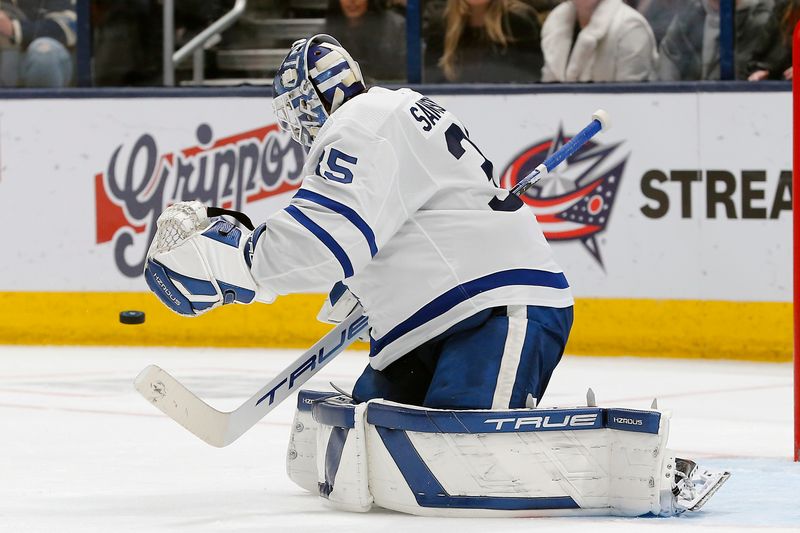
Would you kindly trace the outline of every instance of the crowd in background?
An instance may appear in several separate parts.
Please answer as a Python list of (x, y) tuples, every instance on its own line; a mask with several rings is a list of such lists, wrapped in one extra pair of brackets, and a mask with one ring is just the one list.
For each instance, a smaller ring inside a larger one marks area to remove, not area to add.
[[(424, 81), (429, 83), (594, 82), (720, 80), (720, 0), (424, 0), (423, 13)], [(376, 80), (402, 80), (405, 76), (405, 33), (404, 0), (330, 0), (326, 29), (357, 57), (367, 75)], [(735, 79), (791, 79), (791, 32), (800, 17), (800, 0), (735, 0)]]
[[(720, 0), (440, 0), (436, 10), (425, 10), (425, 80), (440, 82), (621, 82), (711, 80), (720, 80)], [(791, 32), (800, 17), (800, 3), (796, 0), (735, 0), (735, 44), (734, 67), (736, 80), (791, 79)]]
[(73, 82), (75, 69), (74, 52), (76, 41), (76, 23), (75, 0), (12, 0), (0, 2), (0, 87), (67, 87)]
[[(627, 82), (701, 80), (720, 80), (720, 0), (422, 0), (423, 81), (430, 83)], [(76, 32), (75, 0), (15, 0), (0, 2), (0, 86), (62, 87), (74, 83)], [(162, 33), (160, 0), (95, 0), (91, 1), (94, 32), (93, 71), (96, 85), (160, 85)], [(406, 77), (406, 0), (328, 0), (322, 30), (338, 38), (359, 62), (369, 81), (403, 81)], [(735, 79), (791, 79), (791, 32), (800, 17), (800, 0), (735, 0)], [(177, 41), (190, 37), (230, 8), (232, 0), (176, 0)], [(261, 4), (274, 5), (280, 16), (300, 17), (304, 14), (285, 10), (292, 0), (262, 0)]]
[[(720, 0), (424, 0), (423, 9), (424, 82), (435, 83), (616, 82), (720, 80)], [(359, 61), (366, 76), (373, 80), (401, 80), (405, 78), (405, 31), (404, 0), (330, 0), (325, 31), (336, 37)], [(734, 67), (736, 80), (791, 79), (791, 36), (800, 15), (800, 0), (735, 0), (735, 48)]]

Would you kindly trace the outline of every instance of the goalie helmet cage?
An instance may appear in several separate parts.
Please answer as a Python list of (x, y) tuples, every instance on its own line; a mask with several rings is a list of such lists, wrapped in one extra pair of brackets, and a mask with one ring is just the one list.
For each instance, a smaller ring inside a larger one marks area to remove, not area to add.
[[(794, 436), (793, 453), (795, 462), (800, 461), (800, 209), (798, 205), (797, 192), (800, 188), (799, 184), (800, 180), (800, 82), (797, 77), (793, 75), (793, 176), (792, 180), (793, 216), (793, 289), (794, 338)], [(794, 27), (793, 42), (793, 73), (800, 73), (800, 22)]]

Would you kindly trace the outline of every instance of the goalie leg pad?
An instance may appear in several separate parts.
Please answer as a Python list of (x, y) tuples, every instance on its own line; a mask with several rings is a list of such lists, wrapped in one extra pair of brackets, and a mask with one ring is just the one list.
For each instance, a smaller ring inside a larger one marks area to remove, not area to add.
[(365, 434), (365, 414), (368, 406), (364, 403), (354, 404), (347, 396), (336, 396), (314, 404), (312, 411), (313, 416), (318, 425), (317, 436), (317, 466), (319, 495), (324, 498), (335, 508), (349, 511), (366, 512), (372, 507), (373, 499), (369, 486), (369, 467), (367, 457)]
[(665, 445), (668, 432), (668, 417), (659, 412), (593, 408), (490, 411), (452, 411), (417, 408), (376, 401), (370, 402), (367, 414), (367, 438), (370, 463), (370, 487), (377, 505), (414, 514), (457, 516), (532, 516), (611, 515), (630, 516), (662, 514), (661, 490), (671, 491), (671, 478), (666, 484), (660, 480)]
[(289, 478), (297, 485), (310, 492), (316, 493), (318, 489), (317, 452), (317, 439), (318, 425), (312, 416), (312, 407), (314, 403), (338, 395), (334, 392), (322, 392), (306, 390), (300, 390), (298, 394), (296, 410), (292, 425), (286, 459), (286, 470)]
[(318, 424), (316, 455), (319, 492), (336, 508), (365, 512), (373, 505), (418, 515), (439, 516), (544, 516), (609, 515), (628, 516), (676, 514), (673, 477), (664, 475), (674, 469), (674, 458), (666, 453), (669, 414), (663, 412), (597, 408), (490, 410), (455, 411), (421, 408), (377, 400), (355, 405), (341, 395), (313, 403), (313, 420)]
[(294, 482), (326, 499), (334, 508), (364, 512), (374, 505), (403, 512), (429, 516), (550, 516), (605, 515), (630, 516), (652, 515), (671, 516), (699, 508), (729, 476), (729, 472), (689, 471), (666, 447), (669, 429), (669, 412), (589, 407), (567, 409), (443, 410), (417, 407), (378, 400), (355, 405), (347, 396), (301, 391), (287, 462), (287, 471)]
[(368, 487), (368, 468), (364, 430), (366, 404), (353, 404), (349, 398), (334, 392), (324, 392), (301, 390), (298, 394), (298, 400), (287, 452), (287, 474), (295, 484), (326, 499), (334, 508), (357, 512), (366, 512), (372, 507), (372, 497)]

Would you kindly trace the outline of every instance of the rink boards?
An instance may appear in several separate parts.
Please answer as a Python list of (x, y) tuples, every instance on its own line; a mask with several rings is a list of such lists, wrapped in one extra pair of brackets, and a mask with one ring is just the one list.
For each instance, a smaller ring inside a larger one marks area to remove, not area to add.
[[(596, 92), (542, 93), (479, 91), (433, 95), (433, 99), (462, 118), (472, 139), (493, 162), (497, 178), (508, 187), (587, 123), (596, 108), (608, 109), (614, 126), (525, 200), (536, 213), (577, 296), (576, 322), (567, 352), (784, 360), (791, 359), (791, 102), (788, 90), (753, 92), (609, 92), (601, 86)], [(5, 260), (0, 263), (0, 343), (95, 344), (261, 345), (298, 347), (312, 344), (327, 328), (314, 321), (321, 295), (282, 297), (275, 305), (227, 308), (192, 321), (169, 314), (147, 293), (139, 272), (156, 216), (165, 205), (186, 198), (246, 211), (256, 221), (283, 207), (299, 183), (303, 153), (277, 131), (269, 100), (256, 91), (229, 91), (178, 97), (140, 94), (90, 98), (35, 98), (0, 101), (0, 206), (7, 224), (0, 237)], [(148, 314), (144, 326), (122, 326), (116, 319), (121, 309), (142, 309)]]

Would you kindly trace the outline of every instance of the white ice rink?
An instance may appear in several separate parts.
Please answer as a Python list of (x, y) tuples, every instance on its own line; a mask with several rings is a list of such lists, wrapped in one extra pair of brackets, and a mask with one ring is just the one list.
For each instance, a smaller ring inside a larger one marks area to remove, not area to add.
[[(566, 357), (556, 372), (543, 405), (582, 405), (588, 385), (595, 390), (599, 404), (647, 408), (655, 395), (661, 408), (673, 410), (670, 444), (682, 455), (734, 471), (732, 478), (701, 512), (676, 518), (450, 519), (421, 518), (387, 511), (353, 514), (330, 510), (321, 500), (294, 486), (284, 474), (284, 457), (294, 406), (294, 395), (229, 448), (211, 448), (151, 406), (132, 389), (132, 380), (147, 363), (159, 364), (220, 409), (233, 409), (297, 356), (297, 351), (110, 348), (37, 348), (0, 346), (0, 530), (4, 533), (43, 532), (291, 532), (380, 532), (479, 533), (530, 531), (586, 532), (625, 531), (800, 531), (800, 467), (790, 461), (792, 434), (792, 381), (790, 365), (616, 358)], [(367, 360), (365, 352), (349, 352), (334, 361), (306, 387), (325, 388), (328, 380), (349, 389)]]

